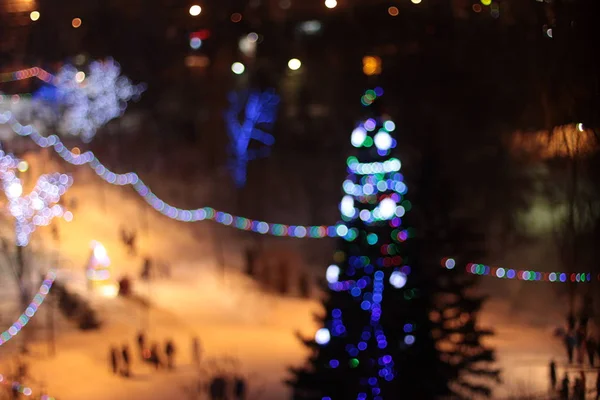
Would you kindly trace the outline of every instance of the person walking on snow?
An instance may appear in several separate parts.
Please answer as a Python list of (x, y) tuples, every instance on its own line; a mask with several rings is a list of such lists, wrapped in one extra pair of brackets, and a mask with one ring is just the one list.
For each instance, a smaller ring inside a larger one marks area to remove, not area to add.
[(110, 350), (110, 360), (113, 374), (117, 375), (118, 371), (118, 353), (117, 349), (113, 346)]
[(192, 340), (192, 355), (193, 361), (196, 366), (200, 366), (201, 356), (201, 347), (199, 339), (195, 336)]
[(129, 349), (127, 344), (125, 344), (122, 349), (123, 367), (123, 376), (128, 377), (130, 376), (130, 360)]
[(591, 367), (594, 367), (595, 356), (598, 345), (595, 339), (590, 335), (587, 340), (586, 342), (588, 358), (589, 358), (589, 362)]
[(556, 387), (557, 381), (556, 368), (556, 364), (554, 360), (551, 360), (550, 365), (550, 382), (552, 391), (554, 391)]
[(137, 342), (140, 355), (141, 359), (143, 360), (145, 359), (144, 355), (145, 345), (145, 336), (143, 332), (139, 332), (138, 336), (137, 337)]
[(569, 396), (569, 387), (570, 383), (569, 380), (568, 375), (566, 372), (565, 374), (561, 384), (560, 395), (560, 399), (563, 400), (568, 400)]
[(175, 348), (173, 342), (169, 339), (166, 343), (165, 350), (165, 354), (167, 358), (167, 365), (169, 369), (173, 369), (174, 367), (174, 362)]

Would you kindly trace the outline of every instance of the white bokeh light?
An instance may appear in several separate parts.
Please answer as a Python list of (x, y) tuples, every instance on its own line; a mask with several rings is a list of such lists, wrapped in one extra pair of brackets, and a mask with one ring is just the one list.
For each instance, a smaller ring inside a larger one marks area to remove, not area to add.
[(192, 5), (189, 10), (189, 14), (192, 16), (198, 16), (201, 12), (202, 10), (200, 6), (198, 5)]
[(288, 63), (288, 68), (291, 70), (295, 71), (299, 69), (302, 65), (301, 61), (299, 59), (295, 58), (291, 59), (290, 59)]
[(234, 64), (233, 62), (231, 69), (235, 74), (240, 75), (245, 71), (245, 65), (239, 62), (235, 62)]
[(391, 135), (387, 132), (383, 131), (379, 131), (374, 137), (374, 142), (376, 147), (380, 150), (385, 151), (389, 150), (392, 146), (393, 141)]
[(381, 201), (379, 207), (381, 219), (386, 220), (392, 219), (395, 215), (396, 213), (397, 203), (392, 199), (388, 197)]
[(23, 193), (23, 189), (21, 184), (18, 182), (12, 182), (8, 185), (7, 186), (6, 191), (6, 195), (11, 198), (15, 198), (19, 197)]
[(332, 9), (336, 7), (337, 5), (337, 1), (335, 0), (326, 0), (325, 2), (325, 6), (328, 8)]
[(391, 275), (389, 280), (391, 285), (395, 287), (396, 288), (401, 288), (405, 286), (407, 281), (407, 275), (402, 272), (398, 271), (394, 271)]
[(355, 147), (361, 147), (364, 142), (367, 136), (367, 134), (366, 130), (362, 127), (358, 127), (353, 130), (353, 131), (351, 135), (351, 144)]
[(347, 195), (342, 198), (340, 205), (340, 210), (343, 215), (350, 218), (354, 216), (355, 212), (354, 205), (354, 200), (352, 196), (348, 195)]
[(320, 345), (324, 345), (330, 342), (331, 336), (330, 331), (326, 328), (320, 328), (315, 334), (315, 342)]
[(338, 282), (339, 279), (340, 269), (337, 265), (332, 264), (327, 268), (326, 273), (326, 280), (330, 283), (334, 283)]

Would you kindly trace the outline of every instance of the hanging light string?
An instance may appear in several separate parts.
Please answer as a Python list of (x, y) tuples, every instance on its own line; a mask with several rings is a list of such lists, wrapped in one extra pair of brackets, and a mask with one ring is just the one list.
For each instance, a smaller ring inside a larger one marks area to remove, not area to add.
[[(474, 263), (468, 263), (465, 267), (466, 272), (473, 275), (484, 276), (488, 276), (500, 279), (557, 283), (589, 283), (593, 281), (600, 281), (600, 273), (595, 278), (590, 272), (578, 272), (574, 273), (556, 272), (548, 272), (528, 270), (520, 270), (508, 268), (491, 266)], [(441, 262), (442, 267), (453, 270), (456, 266), (456, 261), (452, 258), (444, 258)]]
[(347, 232), (347, 228), (343, 224), (333, 225), (289, 225), (274, 223), (237, 216), (208, 207), (193, 209), (183, 209), (175, 207), (158, 198), (142, 180), (133, 172), (118, 174), (111, 171), (90, 151), (80, 154), (70, 151), (55, 134), (44, 138), (32, 125), (21, 125), (10, 111), (6, 111), (0, 114), (0, 124), (8, 124), (17, 135), (29, 138), (40, 147), (45, 148), (52, 147), (55, 152), (66, 161), (74, 165), (87, 165), (97, 173), (102, 179), (111, 184), (120, 186), (131, 185), (141, 197), (157, 211), (174, 220), (185, 222), (194, 222), (208, 220), (212, 220), (223, 225), (235, 227), (237, 229), (276, 236), (302, 238), (318, 238), (344, 236)]
[(54, 269), (51, 269), (47, 274), (37, 293), (31, 302), (25, 310), (9, 328), (0, 334), (0, 347), (19, 334), (23, 327), (26, 326), (37, 312), (47, 296), (56, 278), (56, 273)]
[[(0, 376), (0, 384), (11, 387), (11, 389), (25, 396), (32, 396), (33, 392), (31, 388), (24, 385), (18, 382), (14, 381), (7, 380), (1, 373)], [(38, 399), (43, 400), (55, 400), (55, 398), (44, 394)]]
[(36, 78), (46, 83), (50, 83), (54, 80), (54, 76), (48, 72), (41, 68), (37, 67), (32, 67), (30, 68), (24, 69), (12, 72), (8, 72), (0, 73), (0, 83), (4, 83), (24, 80), (32, 78)]

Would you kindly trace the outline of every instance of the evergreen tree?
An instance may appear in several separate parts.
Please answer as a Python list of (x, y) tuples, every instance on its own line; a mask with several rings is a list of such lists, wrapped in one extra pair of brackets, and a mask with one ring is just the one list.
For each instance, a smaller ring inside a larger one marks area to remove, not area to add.
[(450, 377), (445, 364), (440, 361), (431, 332), (429, 317), (431, 293), (428, 293), (418, 267), (409, 253), (413, 251), (403, 244), (413, 234), (412, 229), (403, 227), (401, 219), (410, 204), (404, 197), (407, 188), (399, 171), (402, 163), (390, 153), (397, 146), (393, 135), (396, 124), (383, 112), (379, 98), (384, 92), (379, 88), (366, 92), (362, 99), (368, 117), (352, 133), (351, 142), (358, 150), (357, 157), (349, 157), (347, 163), (349, 174), (343, 185), (344, 193), (340, 206), (343, 223), (337, 229), (342, 238), (340, 246), (334, 257), (335, 263), (327, 268), (328, 295), (324, 303), (326, 314), (318, 319), (324, 326), (316, 332), (315, 339), (303, 341), (313, 351), (306, 367), (291, 370), (294, 375), (290, 383), (293, 387), (295, 399), (326, 399), (333, 400), (364, 399), (435, 398), (449, 393), (447, 382)]
[[(497, 378), (499, 371), (489, 368), (489, 363), (495, 361), (493, 351), (482, 345), (481, 339), (492, 332), (478, 329), (476, 317), (484, 299), (471, 293), (474, 279), (454, 270), (456, 263), (453, 258), (443, 260), (444, 269), (439, 267), (439, 255), (447, 251), (470, 256), (475, 254), (471, 248), (483, 249), (479, 234), (474, 234), (470, 222), (450, 217), (453, 203), (445, 201), (443, 196), (436, 196), (427, 201), (423, 217), (426, 227), (425, 233), (416, 238), (412, 229), (404, 227), (404, 213), (411, 210), (411, 204), (405, 197), (407, 190), (400, 168), (400, 161), (389, 154), (397, 145), (392, 136), (396, 126), (382, 110), (378, 96), (383, 92), (378, 87), (377, 91), (367, 91), (362, 100), (369, 115), (352, 133), (351, 143), (358, 148), (358, 156), (348, 158), (349, 175), (343, 185), (345, 194), (340, 205), (343, 223), (337, 229), (343, 236), (333, 264), (327, 269), (328, 292), (324, 301), (325, 315), (318, 317), (322, 327), (312, 340), (302, 340), (312, 351), (307, 364), (303, 368), (292, 369), (293, 377), (288, 383), (293, 387), (295, 400), (321, 399), (405, 399), (470, 398), (474, 393), (490, 396), (491, 390), (481, 378)], [(429, 186), (424, 183), (420, 198), (428, 192)], [(420, 178), (426, 179), (430, 175), (426, 169)]]

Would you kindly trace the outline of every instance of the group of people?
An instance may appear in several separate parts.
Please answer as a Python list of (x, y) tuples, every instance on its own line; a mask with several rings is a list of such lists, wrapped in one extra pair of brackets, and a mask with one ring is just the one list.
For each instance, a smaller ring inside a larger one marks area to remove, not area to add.
[(590, 366), (594, 368), (596, 355), (600, 358), (600, 338), (595, 338), (588, 330), (588, 323), (593, 313), (592, 309), (593, 301), (590, 295), (585, 295), (582, 304), (578, 319), (574, 313), (570, 313), (567, 318), (567, 331), (564, 336), (564, 343), (567, 353), (569, 363), (572, 364), (575, 355), (577, 363), (581, 365), (585, 363), (585, 355), (587, 354)]
[[(560, 400), (586, 400), (586, 378), (584, 372), (580, 370), (579, 376), (576, 376), (573, 382), (573, 386), (571, 387), (568, 373), (565, 373), (564, 377), (561, 382), (560, 389), (559, 387)], [(556, 387), (556, 371), (554, 361), (551, 364), (551, 377), (553, 388), (554, 390)], [(600, 399), (600, 373), (598, 371), (596, 381), (596, 400)]]
[(208, 389), (208, 393), (210, 397), (210, 400), (227, 400), (231, 399), (236, 400), (245, 400), (247, 396), (246, 380), (243, 378), (238, 376), (230, 379), (224, 376), (217, 376), (211, 380)]
[[(147, 345), (145, 334), (141, 331), (137, 337), (138, 352), (141, 360), (154, 366), (157, 370), (162, 368), (171, 369), (175, 369), (175, 359), (176, 349), (172, 340), (168, 340), (164, 343), (164, 347), (161, 352), (159, 344), (155, 343), (149, 346)], [(116, 375), (120, 375), (128, 378), (131, 374), (131, 355), (128, 344), (126, 344), (119, 348), (113, 345), (110, 349), (110, 361), (112, 372)], [(193, 355), (199, 364), (200, 351), (199, 342), (197, 338), (193, 339)]]
[(142, 360), (151, 364), (158, 370), (163, 368), (172, 369), (175, 367), (175, 353), (176, 351), (175, 346), (172, 340), (167, 340), (164, 345), (164, 360), (159, 347), (158, 343), (154, 343), (150, 346), (147, 345), (145, 334), (141, 331), (137, 337), (138, 350)]

